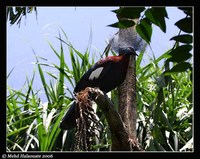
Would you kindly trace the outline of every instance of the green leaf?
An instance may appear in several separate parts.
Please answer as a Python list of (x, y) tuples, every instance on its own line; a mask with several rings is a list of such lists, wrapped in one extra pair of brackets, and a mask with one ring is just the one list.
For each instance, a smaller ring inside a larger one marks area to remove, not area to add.
[(181, 30), (188, 33), (192, 33), (192, 18), (191, 17), (189, 18), (184, 18), (176, 22), (175, 25)]
[[(26, 99), (24, 104), (27, 106), (24, 106), (24, 111), (28, 110), (29, 109), (28, 100), (30, 95), (30, 91), (31, 92), (34, 79), (35, 75), (35, 71), (34, 70), (33, 76), (30, 82), (27, 93), (26, 94)], [(28, 83), (29, 83), (29, 82), (28, 81)]]
[(149, 44), (151, 40), (152, 31), (152, 27), (151, 24), (147, 18), (142, 19), (140, 22), (141, 23), (137, 25), (136, 28), (137, 33)]
[(160, 27), (160, 29), (164, 32), (166, 32), (166, 28), (165, 17), (167, 17), (167, 13), (165, 9), (165, 7), (160, 7), (156, 8), (154, 7), (150, 9), (148, 9), (145, 13), (145, 15), (149, 20), (150, 21), (159, 27)]
[(140, 17), (140, 13), (145, 10), (145, 7), (126, 7), (122, 8), (115, 10), (111, 11), (117, 14), (117, 16), (119, 16), (125, 18), (127, 18), (136, 19)]
[(145, 51), (141, 51), (137, 58), (136, 63), (136, 67), (137, 69), (135, 70), (138, 70), (141, 64), (143, 58), (144, 52)]
[(180, 35), (172, 37), (170, 40), (174, 40), (178, 42), (185, 43), (192, 43), (192, 36), (187, 34), (182, 34), (184, 35)]
[(172, 131), (173, 127), (172, 129), (172, 126), (169, 121), (169, 118), (166, 113), (165, 114), (163, 110), (161, 110), (160, 113), (161, 119), (161, 123), (165, 126), (167, 126), (165, 127), (169, 130), (167, 131)]
[(30, 13), (34, 10), (36, 14), (36, 18), (37, 16), (37, 11), (36, 7), (7, 7), (7, 14), (6, 12), (7, 16), (7, 20), (9, 19), (11, 25), (15, 24), (16, 22), (20, 27), (21, 20), (23, 16), (26, 17), (27, 13)]
[[(42, 69), (39, 63), (38, 66), (38, 67), (40, 78), (42, 82), (45, 92), (45, 94), (47, 98), (49, 103), (51, 103), (51, 101), (49, 97), (49, 94), (47, 89), (48, 85), (46, 83), (44, 74)], [(36, 59), (38, 62), (37, 56)]]
[(167, 71), (163, 74), (168, 75), (171, 73), (182, 72), (183, 72), (190, 68), (191, 66), (191, 64), (187, 62), (183, 62), (179, 63), (172, 68), (171, 70)]
[(50, 133), (48, 142), (49, 146), (49, 150), (53, 150), (52, 149), (56, 141), (57, 137), (59, 134), (61, 130), (59, 127), (60, 123), (60, 121), (61, 121), (66, 110), (66, 109), (70, 107), (71, 105), (70, 106), (71, 102), (70, 104), (64, 107), (63, 108), (61, 112), (60, 112), (58, 117), (55, 122), (52, 126), (52, 129)]
[(154, 141), (154, 146), (156, 149), (156, 151), (166, 151), (162, 145), (158, 142), (155, 140)]
[(192, 55), (192, 54), (188, 52), (192, 49), (192, 46), (190, 45), (181, 45), (183, 46), (179, 46), (170, 52), (169, 55), (171, 55), (171, 56), (168, 60), (172, 62), (180, 62), (188, 60)]
[(23, 131), (29, 128), (29, 125), (26, 125), (26, 126), (19, 128), (9, 133), (8, 132), (6, 136), (9, 137), (16, 134), (19, 134), (19, 132)]
[(158, 86), (158, 87), (162, 88), (166, 86), (165, 79), (164, 80), (164, 75), (161, 75), (156, 78), (156, 82)]
[(155, 59), (154, 63), (156, 64), (160, 62), (161, 60), (171, 57), (169, 54), (169, 53), (171, 50), (172, 49), (169, 50), (164, 53), (159, 57), (156, 59)]
[(118, 22), (107, 26), (119, 28), (123, 29), (131, 27), (135, 25), (135, 22), (130, 20), (121, 20)]
[[(64, 86), (63, 88), (64, 84), (64, 75), (63, 71), (60, 71), (59, 76), (58, 91), (58, 95), (62, 97), (63, 94), (64, 96)], [(64, 70), (64, 66), (65, 60), (64, 59), (64, 55), (62, 43), (61, 41), (60, 48), (60, 69), (63, 70)], [(63, 99), (64, 98), (60, 99), (63, 100)]]
[(12, 68), (8, 73), (8, 74), (6, 78), (7, 80), (15, 68)]
[(182, 10), (184, 13), (190, 16), (192, 16), (192, 7), (178, 7), (178, 9)]
[(153, 134), (154, 140), (155, 138), (157, 142), (161, 144), (166, 144), (165, 138), (164, 137), (159, 127), (155, 125), (153, 130)]
[(32, 95), (33, 93), (32, 100), (32, 105), (33, 105), (35, 109), (35, 113), (37, 117), (36, 116), (37, 122), (37, 134), (40, 144), (40, 150), (43, 151), (45, 150), (45, 147), (46, 135), (42, 120), (41, 112), (40, 111), (36, 100), (32, 89)]

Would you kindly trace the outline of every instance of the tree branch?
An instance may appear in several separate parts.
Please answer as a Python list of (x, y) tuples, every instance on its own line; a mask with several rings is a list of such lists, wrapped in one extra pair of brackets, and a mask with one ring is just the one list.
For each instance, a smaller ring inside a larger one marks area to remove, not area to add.
[(92, 98), (102, 110), (105, 115), (107, 121), (111, 132), (112, 146), (112, 151), (131, 151), (133, 146), (133, 143), (136, 148), (137, 146), (137, 150), (141, 150), (139, 146), (140, 145), (135, 145), (130, 139), (129, 135), (123, 122), (122, 119), (118, 113), (114, 108), (114, 106), (112, 102), (108, 97), (107, 95), (97, 88), (88, 88), (88, 92), (90, 97), (92, 97)]

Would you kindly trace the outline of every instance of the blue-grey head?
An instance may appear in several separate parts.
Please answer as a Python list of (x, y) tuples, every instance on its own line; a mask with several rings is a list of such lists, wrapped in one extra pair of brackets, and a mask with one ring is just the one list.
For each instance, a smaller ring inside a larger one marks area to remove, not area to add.
[(129, 46), (130, 47), (125, 46), (127, 47), (120, 47), (119, 50), (119, 55), (137, 55), (133, 47)]

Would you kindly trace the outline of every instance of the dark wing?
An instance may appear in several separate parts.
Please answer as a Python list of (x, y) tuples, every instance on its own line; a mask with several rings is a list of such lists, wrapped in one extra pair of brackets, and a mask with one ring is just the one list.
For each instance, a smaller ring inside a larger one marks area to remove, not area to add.
[(79, 92), (87, 87), (98, 87), (99, 82), (97, 81), (101, 81), (106, 75), (110, 74), (111, 68), (111, 67), (113, 63), (111, 59), (104, 59), (106, 60), (102, 60), (98, 62), (93, 66), (82, 76), (80, 80), (77, 84), (74, 90), (75, 93)]
[[(101, 81), (104, 77), (105, 76), (111, 73), (108, 71), (112, 70), (110, 68), (112, 64), (112, 61), (110, 60), (103, 60), (98, 62), (95, 65), (89, 69), (82, 77), (76, 86), (74, 90), (74, 92), (79, 92), (87, 87), (98, 87), (99, 82), (97, 81)], [(60, 128), (64, 130), (68, 130), (74, 128), (76, 125), (76, 112), (75, 114), (76, 108), (76, 102), (74, 101), (63, 117), (63, 118), (60, 124)], [(89, 78), (93, 72), (102, 67), (104, 67), (103, 68), (100, 73), (98, 77), (99, 78), (93, 78), (95, 79), (91, 80)]]
[(61, 122), (60, 121), (60, 125), (59, 127), (64, 130), (68, 130), (74, 128), (76, 125), (76, 117), (75, 113), (76, 107), (76, 102), (74, 101), (71, 105), (70, 107), (64, 115)]

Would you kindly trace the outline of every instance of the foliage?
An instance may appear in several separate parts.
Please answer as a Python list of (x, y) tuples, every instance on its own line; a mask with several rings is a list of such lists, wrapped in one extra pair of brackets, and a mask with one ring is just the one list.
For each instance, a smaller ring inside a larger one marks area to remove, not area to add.
[[(58, 127), (61, 119), (64, 113), (69, 107), (71, 100), (71, 98), (66, 91), (71, 94), (69, 90), (64, 89), (65, 83), (69, 83), (74, 87), (74, 78), (77, 82), (84, 72), (93, 64), (89, 62), (89, 52), (82, 54), (75, 49), (67, 42), (64, 43), (69, 45), (69, 52), (72, 64), (72, 69), (70, 70), (64, 59), (63, 40), (61, 37), (57, 38), (61, 41), (60, 53), (55, 50), (49, 41), (49, 44), (55, 54), (60, 60), (60, 65), (52, 64), (53, 65), (39, 62), (39, 59), (36, 55), (37, 66), (48, 101), (44, 103), (41, 102), (37, 91), (32, 88), (35, 71), (31, 80), (27, 80), (27, 89), (24, 94), (22, 89), (17, 91), (8, 87), (9, 94), (7, 97), (7, 151), (52, 151), (69, 150), (73, 141), (70, 136), (73, 136), (74, 132), (73, 130), (67, 132), (67, 137)], [(192, 116), (193, 112), (192, 105), (192, 82), (190, 78), (192, 71), (190, 70), (179, 73), (175, 73), (168, 77), (163, 76), (162, 72), (165, 70), (165, 66), (159, 67), (158, 64), (161, 60), (165, 58), (170, 51), (169, 51), (157, 59), (151, 59), (150, 63), (143, 67), (141, 65), (141, 61), (145, 52), (140, 53), (137, 59), (137, 86), (138, 114), (137, 125), (138, 139), (145, 149), (147, 151), (161, 150), (172, 151), (178, 151), (192, 139)], [(93, 147), (97, 150), (109, 150), (110, 140), (110, 136), (107, 125), (102, 112), (98, 111), (97, 113), (104, 126), (99, 143)], [(58, 70), (59, 73), (57, 77), (49, 72), (45, 72), (55, 80), (54, 84), (51, 80), (49, 85), (44, 77), (44, 72), (42, 68), (43, 66), (53, 67)], [(117, 100), (116, 89), (112, 93), (111, 99), (117, 104)], [(189, 143), (187, 148), (192, 147)]]
[[(140, 67), (139, 62), (142, 58), (143, 54), (140, 54), (137, 60), (137, 76), (138, 80), (137, 84), (138, 90), (138, 109), (140, 109), (138, 119), (139, 120), (138, 125), (138, 137), (145, 148), (145, 150), (157, 150), (178, 151), (180, 147), (187, 145), (185, 148), (191, 149), (192, 145), (191, 143), (192, 139), (192, 117), (193, 113), (192, 102), (192, 63), (188, 61), (191, 59), (192, 55), (190, 52), (192, 49), (192, 18), (193, 12), (192, 7), (179, 7), (178, 9), (182, 10), (185, 13), (186, 17), (176, 22), (175, 24), (181, 31), (175, 36), (170, 39), (175, 41), (174, 46), (157, 59), (152, 59), (153, 62), (142, 68)], [(122, 17), (128, 19), (129, 22), (127, 26), (124, 22), (123, 24), (123, 28), (127, 28), (131, 26), (129, 18), (134, 19), (139, 19), (138, 24), (132, 23), (132, 27), (135, 24), (137, 32), (149, 45), (151, 41), (152, 29), (152, 24), (156, 25), (164, 32), (166, 32), (165, 18), (169, 18), (165, 7), (152, 7), (142, 8), (120, 7), (119, 9), (114, 11), (118, 17)], [(163, 68), (158, 68), (158, 62), (163, 59), (165, 60)], [(108, 26), (121, 28), (120, 22)], [(183, 113), (188, 115), (179, 115)], [(186, 135), (182, 132), (187, 132), (187, 135)], [(191, 122), (185, 123), (186, 120)], [(184, 101), (183, 103), (179, 101)]]
[[(124, 20), (110, 25), (108, 25), (112, 27), (123, 28), (127, 28), (136, 25), (136, 29), (138, 34), (149, 44), (150, 44), (151, 40), (152, 30), (152, 24), (156, 25), (157, 26), (164, 32), (166, 32), (166, 27), (165, 18), (169, 18), (165, 7), (131, 7), (121, 7), (117, 10), (112, 11), (117, 14), (118, 17), (137, 19), (139, 19), (138, 23), (136, 24), (130, 20)], [(174, 46), (172, 48), (170, 53), (168, 54), (171, 56), (166, 57), (167, 64), (169, 62), (177, 62), (177, 64), (170, 70), (166, 70), (166, 73), (173, 72), (186, 71), (187, 69), (191, 69), (192, 71), (192, 65), (188, 62), (187, 62), (191, 57), (192, 56), (190, 52), (192, 49), (192, 37), (191, 33), (193, 32), (192, 27), (192, 18), (193, 12), (192, 7), (178, 7), (178, 9), (184, 12), (186, 16), (185, 18), (181, 19), (175, 23), (175, 27), (176, 25), (180, 30), (179, 34), (178, 35), (171, 38), (171, 40), (175, 40), (176, 42)], [(180, 42), (184, 44), (185, 45), (179, 45)], [(186, 32), (182, 34), (181, 33), (181, 32)]]
[[(192, 82), (190, 78), (192, 71), (180, 72), (166, 77), (161, 73), (165, 70), (165, 66), (159, 67), (158, 62), (163, 59), (168, 52), (167, 52), (157, 59), (152, 60), (152, 62), (146, 66), (142, 68), (137, 62), (137, 75), (138, 81), (137, 85), (138, 119), (137, 128), (138, 134), (138, 138), (143, 145), (146, 151), (153, 151), (155, 150), (159, 151), (179, 151), (192, 137), (193, 132), (192, 129), (193, 109), (192, 100)], [(190, 144), (187, 148), (191, 150), (192, 145)], [(138, 58), (142, 58), (143, 54), (140, 54)]]
[(7, 20), (9, 20), (11, 25), (15, 24), (16, 22), (17, 24), (20, 28), (20, 24), (23, 16), (24, 17), (25, 16), (26, 18), (27, 13), (32, 13), (32, 11), (35, 11), (36, 15), (37, 18), (37, 11), (36, 7), (22, 7), (16, 6), (18, 7), (7, 7), (6, 13), (7, 15)]
[[(49, 44), (56, 56), (59, 58), (60, 62), (59, 66), (55, 64), (48, 64), (39, 62), (39, 58), (40, 60), (44, 59), (36, 56), (35, 52), (34, 52), (36, 59), (37, 63), (36, 63), (40, 77), (47, 100), (47, 102), (42, 103), (38, 94), (40, 90), (35, 92), (32, 87), (34, 80), (35, 74), (35, 70), (31, 81), (27, 80), (27, 86), (23, 86), (26, 88), (17, 91), (12, 89), (8, 86), (7, 107), (7, 150), (10, 151), (46, 151), (57, 150), (62, 148), (62, 140), (57, 140), (57, 139), (61, 133), (61, 129), (58, 128), (64, 113), (69, 107), (72, 97), (65, 95), (73, 93), (68, 89), (64, 89), (66, 88), (64, 80), (66, 78), (69, 83), (74, 87), (74, 78), (76, 84), (82, 75), (91, 65), (88, 61), (89, 59), (89, 53), (87, 52), (83, 55), (74, 48), (69, 43), (69, 53), (71, 58), (72, 64), (72, 70), (70, 70), (68, 65), (65, 62), (63, 48), (63, 38), (61, 41), (61, 37), (57, 37), (61, 42), (60, 48), (60, 52), (57, 52), (49, 41)], [(42, 66), (51, 67), (59, 71), (58, 77), (49, 72), (45, 72), (53, 78), (48, 85), (45, 79), (45, 75)]]

